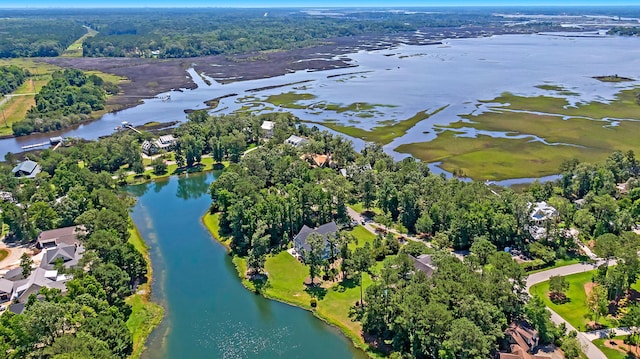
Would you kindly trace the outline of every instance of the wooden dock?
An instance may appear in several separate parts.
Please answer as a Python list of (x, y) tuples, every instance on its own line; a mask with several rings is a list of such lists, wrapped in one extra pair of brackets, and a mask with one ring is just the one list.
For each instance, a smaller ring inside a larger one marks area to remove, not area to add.
[(50, 144), (50, 142), (45, 142), (41, 143), (29, 145), (27, 145), (20, 147), (23, 149), (30, 149), (45, 146)]

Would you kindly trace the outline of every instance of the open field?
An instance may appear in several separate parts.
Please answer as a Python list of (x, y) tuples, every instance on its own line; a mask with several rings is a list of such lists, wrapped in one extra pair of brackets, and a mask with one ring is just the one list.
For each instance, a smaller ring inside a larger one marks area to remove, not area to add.
[(98, 32), (86, 26), (87, 33), (81, 37), (69, 46), (61, 55), (61, 57), (83, 57), (83, 48), (82, 50), (83, 43), (86, 38), (95, 36)]
[[(403, 144), (396, 151), (409, 154), (429, 162), (442, 162), (441, 167), (450, 172), (457, 170), (474, 179), (500, 180), (509, 178), (540, 177), (557, 173), (562, 161), (575, 158), (582, 161), (596, 162), (603, 160), (615, 150), (640, 152), (640, 144), (636, 138), (640, 128), (640, 106), (636, 101), (635, 94), (638, 90), (622, 90), (612, 103), (592, 102), (571, 107), (565, 99), (545, 96), (525, 97), (506, 93), (492, 100), (482, 102), (491, 103), (491, 110), (477, 115), (461, 115), (466, 120), (439, 127), (442, 132), (431, 142)], [(474, 137), (458, 135), (470, 129), (476, 131), (489, 131), (498, 133), (497, 137), (478, 135)], [(563, 89), (553, 85), (540, 85), (539, 88), (551, 91), (558, 91)], [(513, 136), (524, 136), (527, 138), (513, 138)], [(622, 119), (612, 124), (613, 119)], [(547, 144), (537, 139), (545, 140)]]
[[(8, 99), (4, 104), (0, 105), (0, 136), (5, 135), (10, 135), (13, 133), (11, 127), (13, 123), (20, 121), (26, 116), (28, 110), (35, 105), (35, 96), (51, 79), (51, 75), (54, 71), (63, 69), (60, 67), (42, 62), (37, 62), (31, 59), (15, 58), (17, 59), (0, 59), (0, 66), (11, 65), (15, 65), (29, 71), (31, 75)], [(92, 71), (87, 71), (87, 74), (94, 74), (106, 81), (112, 82), (121, 85), (129, 81), (123, 77), (94, 70)], [(108, 104), (103, 111), (96, 111), (92, 113), (92, 118), (98, 118), (107, 112), (117, 109), (118, 108)]]
[[(569, 301), (563, 304), (556, 304), (551, 301), (547, 294), (549, 290), (549, 283), (548, 281), (537, 284), (531, 287), (530, 291), (532, 295), (537, 295), (543, 300), (546, 305), (557, 313), (577, 329), (582, 331), (586, 330), (586, 326), (591, 321), (588, 317), (589, 313), (587, 306), (587, 296), (583, 286), (591, 281), (595, 271), (586, 272), (570, 275), (565, 277), (569, 284), (569, 289), (566, 294)], [(607, 317), (601, 316), (598, 322), (607, 327), (611, 327), (616, 326)]]
[(126, 299), (126, 302), (132, 307), (132, 312), (126, 323), (127, 327), (132, 334), (133, 342), (133, 351), (130, 358), (136, 359), (140, 357), (146, 346), (144, 346), (146, 339), (153, 329), (159, 324), (162, 319), (164, 310), (160, 305), (150, 301), (150, 284), (152, 276), (152, 269), (147, 246), (135, 227), (129, 231), (131, 235), (129, 241), (138, 251), (142, 253), (147, 262), (148, 277), (148, 281), (137, 288), (137, 292)]
[(429, 118), (433, 115), (445, 109), (447, 106), (437, 109), (432, 112), (420, 112), (413, 116), (405, 120), (399, 121), (393, 124), (389, 124), (382, 126), (375, 126), (371, 131), (351, 126), (345, 126), (340, 124), (329, 122), (318, 123), (335, 131), (346, 134), (346, 135), (362, 139), (366, 141), (373, 142), (383, 145), (390, 143), (396, 138), (403, 136), (410, 129), (420, 122)]

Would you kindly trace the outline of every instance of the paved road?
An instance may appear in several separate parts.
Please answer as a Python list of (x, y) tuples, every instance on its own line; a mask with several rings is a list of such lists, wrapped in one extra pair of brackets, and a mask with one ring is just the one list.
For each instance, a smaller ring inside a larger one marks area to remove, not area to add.
[[(552, 276), (564, 276), (594, 270), (600, 265), (607, 262), (595, 256), (590, 250), (586, 252), (592, 259), (596, 260), (594, 264), (589, 264), (583, 263), (565, 266), (531, 274), (527, 277), (526, 284), (526, 290), (528, 294), (531, 286), (548, 280)], [(584, 352), (589, 359), (607, 359), (603, 352), (590, 341), (600, 338), (604, 334), (598, 331), (586, 333), (580, 331), (565, 320), (548, 306), (547, 308), (551, 313), (551, 320), (557, 325), (564, 323), (569, 331), (574, 330), (578, 333), (577, 337), (583, 346)], [(348, 213), (352, 220), (362, 223), (365, 218), (358, 212), (347, 206)], [(368, 221), (363, 226), (372, 233), (376, 234), (374, 225), (385, 228), (381, 225), (372, 221)], [(419, 241), (431, 246), (431, 244), (414, 237), (408, 236), (404, 236), (410, 240)], [(618, 328), (621, 334), (624, 333), (626, 328)], [(608, 265), (615, 265), (615, 261), (611, 260)], [(394, 230), (389, 230), (397, 235), (398, 233)]]
[[(526, 283), (526, 289), (529, 293), (530, 288), (535, 284), (549, 280), (550, 277), (558, 275), (563, 276), (594, 270), (606, 261), (601, 260), (593, 264), (576, 264), (552, 269), (545, 271), (532, 274), (528, 276)], [(599, 338), (594, 334), (581, 332), (565, 320), (550, 308), (546, 307), (551, 313), (551, 320), (556, 324), (564, 323), (569, 331), (574, 330), (579, 333), (577, 337), (583, 346), (584, 352), (589, 359), (607, 359), (603, 352), (594, 345), (591, 340)], [(614, 265), (616, 261), (610, 261), (608, 265)]]

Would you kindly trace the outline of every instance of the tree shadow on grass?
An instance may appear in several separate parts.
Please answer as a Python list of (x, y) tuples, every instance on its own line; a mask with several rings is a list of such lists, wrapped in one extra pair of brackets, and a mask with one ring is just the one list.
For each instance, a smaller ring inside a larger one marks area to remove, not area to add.
[(359, 286), (359, 282), (357, 278), (346, 278), (348, 279), (343, 279), (339, 284), (338, 286), (343, 287), (347, 289), (351, 289), (356, 288)]
[(321, 287), (317, 285), (312, 285), (314, 286), (308, 286), (305, 290), (310, 296), (319, 300), (323, 300), (327, 293), (327, 289)]

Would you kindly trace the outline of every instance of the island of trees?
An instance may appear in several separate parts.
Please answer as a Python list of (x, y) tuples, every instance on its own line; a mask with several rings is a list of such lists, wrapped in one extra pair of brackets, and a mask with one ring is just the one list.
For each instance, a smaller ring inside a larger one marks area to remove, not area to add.
[(80, 70), (74, 69), (66, 69), (53, 72), (51, 81), (35, 96), (35, 106), (28, 110), (27, 115), (24, 120), (13, 123), (12, 127), (13, 133), (17, 136), (27, 135), (34, 132), (45, 132), (63, 129), (88, 119), (93, 111), (104, 110), (107, 94), (117, 94), (118, 88), (115, 84), (105, 81), (94, 73), (88, 76)]

